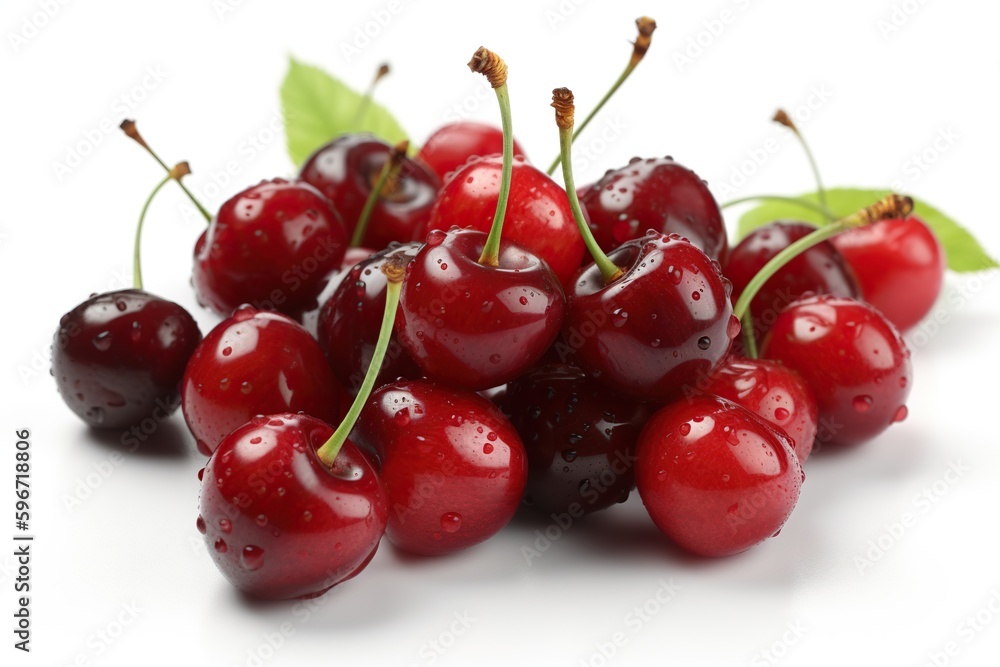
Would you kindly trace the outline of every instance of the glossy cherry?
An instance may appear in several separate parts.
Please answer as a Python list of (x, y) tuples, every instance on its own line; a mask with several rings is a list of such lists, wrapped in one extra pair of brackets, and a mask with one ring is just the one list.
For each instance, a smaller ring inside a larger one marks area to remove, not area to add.
[(782, 364), (762, 359), (746, 359), (731, 356), (698, 388), (706, 393), (725, 398), (750, 410), (784, 432), (792, 439), (795, 452), (800, 462), (805, 462), (812, 450), (818, 423), (818, 409), (815, 397), (804, 379), (794, 370)]
[(607, 252), (630, 240), (641, 237), (650, 229), (666, 234), (675, 233), (688, 239), (713, 259), (722, 260), (727, 250), (727, 236), (721, 212), (714, 198), (703, 181), (692, 171), (675, 162), (671, 157), (643, 159), (634, 157), (626, 166), (608, 172), (581, 195), (581, 201), (589, 216), (589, 225), (600, 247)]
[(733, 315), (728, 282), (722, 277), (717, 263), (692, 244), (676, 235), (665, 235), (651, 232), (643, 238), (629, 241), (607, 254), (611, 262), (623, 271), (607, 284), (598, 265), (593, 264), (582, 270), (568, 295), (567, 311), (562, 339), (575, 350), (581, 363), (610, 388), (641, 400), (669, 400), (684, 391), (685, 386), (694, 387), (700, 377), (711, 374), (728, 354), (732, 340), (739, 333), (739, 323)]
[(558, 334), (565, 307), (565, 298), (559, 282), (545, 263), (532, 253), (504, 239), (500, 247), (497, 267), (478, 262), (488, 236), (483, 232), (453, 228), (448, 231), (433, 231), (408, 267), (401, 300), (402, 320), (397, 330), (401, 344), (428, 378), (454, 387), (475, 390), (487, 389), (511, 381), (539, 360)]
[(912, 328), (931, 310), (940, 293), (946, 267), (946, 259), (942, 246), (933, 231), (919, 218), (912, 216), (907, 218), (888, 220), (872, 225), (848, 231), (835, 237), (832, 241), (854, 271), (864, 300), (879, 310), (902, 332)]
[(325, 286), (317, 298), (317, 307), (301, 312), (294, 318), (315, 338), (318, 334), (318, 322), (322, 308), (329, 300), (352, 268), (362, 261), (370, 257), (375, 251), (369, 248), (348, 246), (340, 265), (325, 277)]
[[(503, 134), (501, 129), (493, 125), (476, 121), (467, 121), (463, 120), (443, 125), (427, 138), (416, 157), (435, 172), (442, 182), (446, 183), (450, 175), (468, 162), (473, 158), (503, 154)], [(514, 140), (514, 156), (525, 157), (524, 149)]]
[[(401, 245), (395, 244), (374, 254), (355, 265), (340, 283), (338, 288), (322, 308), (318, 324), (318, 340), (337, 378), (352, 393), (357, 393), (370, 363), (377, 343), (386, 301), (387, 279), (381, 268), (387, 261), (406, 263), (415, 257), (420, 247), (416, 242)], [(401, 378), (420, 378), (421, 372), (393, 334), (376, 386)]]
[[(320, 190), (343, 216), (349, 232), (353, 232), (366, 201), (378, 181), (383, 167), (390, 158), (394, 148), (368, 134), (345, 134), (322, 146), (307, 159), (300, 172), (300, 178)], [(418, 231), (424, 228), (441, 185), (438, 176), (420, 162), (404, 158), (392, 188), (377, 201), (360, 244), (375, 249), (382, 249), (392, 242), (407, 242), (414, 239)]]
[(355, 441), (374, 450), (378, 454), (390, 504), (386, 535), (395, 546), (415, 554), (438, 555), (472, 546), (494, 535), (509, 522), (521, 501), (527, 476), (527, 460), (522, 442), (513, 426), (491, 402), (475, 394), (457, 391), (423, 381), (388, 384), (375, 392), (362, 413), (355, 431)]
[(822, 296), (796, 301), (780, 313), (761, 346), (761, 357), (777, 360), (798, 371), (814, 392), (819, 411), (819, 429), (816, 440), (817, 447), (829, 444), (854, 445), (876, 436), (892, 424), (905, 418), (907, 411), (905, 404), (912, 382), (910, 352), (898, 331), (881, 313), (868, 304), (850, 299)]
[(227, 436), (203, 469), (198, 526), (216, 566), (233, 585), (252, 596), (273, 599), (308, 598), (319, 595), (360, 572), (374, 556), (387, 521), (388, 508), (386, 490), (367, 456), (348, 440), (329, 466), (315, 453), (333, 433), (332, 426), (308, 416), (288, 413), (256, 417)]
[(634, 485), (634, 448), (640, 431), (651, 411), (644, 403), (612, 394), (578, 368), (562, 364), (547, 364), (533, 369), (509, 384), (501, 406), (519, 433), (527, 452), (529, 469), (524, 503), (543, 513), (567, 513), (576, 517), (625, 501)]
[(200, 330), (191, 315), (179, 305), (139, 289), (127, 289), (92, 296), (62, 317), (52, 344), (52, 372), (63, 400), (81, 418), (92, 427), (117, 429), (140, 425), (146, 419), (162, 420), (171, 414), (179, 404), (178, 387), (186, 365), (201, 338)]
[(755, 414), (738, 405), (714, 396), (697, 396), (668, 405), (650, 418), (640, 436), (637, 451), (636, 474), (637, 488), (645, 506), (657, 527), (683, 549), (703, 556), (725, 556), (746, 550), (779, 532), (797, 502), (802, 481), (802, 470), (788, 437)]
[[(830, 241), (825, 241), (801, 253), (776, 272), (764, 285), (751, 302), (751, 312), (755, 326), (755, 335), (761, 339), (779, 312), (790, 303), (804, 296), (826, 294), (841, 297), (858, 298), (860, 290), (850, 267)], [(815, 227), (802, 222), (778, 221), (759, 228), (750, 233), (728, 253), (723, 272), (733, 285), (732, 299), (734, 304), (751, 279), (776, 255), (794, 242), (813, 232)]]
[(324, 286), (329, 273), (341, 264), (347, 242), (346, 230), (337, 213), (319, 192), (307, 184), (275, 179), (250, 187), (226, 201), (196, 245), (193, 281), (199, 302), (226, 317), (242, 304), (250, 304), (258, 308), (275, 310), (295, 316), (316, 306), (316, 301)]
[(339, 416), (338, 385), (318, 344), (303, 327), (284, 315), (247, 306), (239, 309), (210, 332), (196, 349), (184, 374), (181, 391), (182, 407), (186, 421), (202, 453), (211, 454), (224, 437), (256, 415), (289, 412), (303, 412), (328, 423), (335, 422)]

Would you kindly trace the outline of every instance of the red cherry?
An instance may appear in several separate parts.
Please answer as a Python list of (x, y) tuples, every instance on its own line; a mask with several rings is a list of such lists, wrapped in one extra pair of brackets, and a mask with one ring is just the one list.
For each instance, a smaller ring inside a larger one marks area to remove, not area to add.
[(812, 450), (817, 431), (818, 409), (815, 397), (803, 378), (795, 371), (781, 364), (768, 360), (735, 358), (730, 356), (699, 388), (707, 393), (716, 395), (738, 404), (763, 418), (780, 429), (792, 439), (795, 452), (800, 462), (805, 462)]
[(509, 384), (501, 405), (519, 433), (527, 451), (529, 468), (524, 503), (544, 513), (567, 513), (576, 517), (625, 501), (634, 485), (634, 447), (640, 431), (650, 413), (649, 408), (639, 402), (612, 394), (578, 368), (562, 364), (548, 364), (532, 370)]
[[(855, 298), (860, 296), (860, 290), (849, 266), (831, 242), (825, 241), (799, 254), (769, 278), (751, 302), (751, 311), (758, 339), (764, 335), (779, 312), (790, 303), (804, 296), (824, 294)], [(735, 303), (751, 279), (776, 255), (794, 242), (815, 231), (815, 227), (802, 222), (778, 221), (756, 229), (728, 253), (723, 272), (733, 285), (732, 299)]]
[(633, 158), (627, 165), (616, 170), (610, 170), (597, 182), (580, 194), (581, 200), (590, 217), (589, 226), (601, 248), (607, 252), (629, 240), (641, 237), (650, 229), (666, 234), (675, 233), (688, 239), (713, 259), (721, 259), (726, 254), (727, 236), (720, 209), (704, 182), (693, 172), (668, 158)]
[(680, 394), (685, 386), (694, 387), (699, 377), (711, 374), (728, 353), (732, 339), (739, 333), (739, 323), (732, 314), (728, 284), (719, 271), (718, 264), (689, 242), (675, 235), (665, 236), (651, 231), (645, 237), (627, 242), (609, 253), (608, 258), (624, 273), (606, 284), (599, 268), (594, 263), (582, 271), (569, 294), (562, 340), (576, 350), (580, 362), (596, 375), (603, 384), (624, 394), (642, 400), (667, 400)]
[(478, 231), (453, 228), (449, 232), (433, 231), (428, 235), (426, 243), (408, 266), (401, 299), (403, 320), (397, 330), (400, 342), (428, 378), (454, 387), (473, 390), (487, 389), (511, 381), (540, 359), (558, 334), (565, 307), (565, 299), (559, 282), (545, 263), (524, 248), (504, 240), (500, 247), (497, 267), (478, 263), (488, 235)]
[(199, 345), (192, 356), (182, 381), (181, 394), (183, 414), (200, 450), (207, 455), (214, 451), (225, 436), (255, 415), (285, 412), (302, 412), (327, 422), (335, 422), (339, 415), (338, 385), (316, 341), (299, 325), (285, 315), (243, 307), (214, 328)]
[(723, 556), (741, 552), (776, 534), (784, 524), (797, 502), (802, 480), (801, 468), (788, 437), (745, 408), (715, 396), (696, 396), (667, 406), (652, 416), (639, 437), (636, 468), (637, 488), (645, 506), (657, 527), (682, 548), (698, 555)]
[[(378, 181), (383, 167), (394, 151), (390, 145), (367, 134), (344, 134), (318, 149), (303, 165), (299, 178), (319, 189), (331, 201), (347, 222), (348, 232), (353, 232), (366, 201)], [(393, 190), (378, 199), (360, 244), (375, 249), (384, 248), (394, 241), (407, 243), (424, 227), (441, 185), (437, 176), (420, 162), (403, 158)]]
[(348, 246), (339, 267), (330, 272), (325, 279), (325, 284), (317, 300), (317, 307), (301, 312), (295, 319), (314, 337), (318, 336), (318, 321), (322, 308), (328, 301), (352, 268), (360, 262), (370, 257), (375, 251), (369, 248)]
[(511, 520), (520, 502), (527, 478), (527, 459), (517, 431), (489, 401), (475, 394), (456, 391), (422, 381), (389, 384), (374, 392), (356, 426), (356, 441), (373, 449), (378, 454), (390, 504), (386, 535), (395, 546), (415, 554), (440, 555), (472, 546), (494, 535)]
[[(419, 151), (417, 158), (435, 172), (443, 183), (447, 183), (449, 176), (473, 158), (503, 154), (503, 135), (501, 129), (489, 124), (475, 121), (459, 121), (444, 125), (436, 130), (427, 140)], [(514, 144), (514, 156), (525, 157), (525, 152), (515, 139)]]
[(197, 526), (217, 567), (234, 586), (253, 596), (274, 599), (307, 598), (317, 596), (361, 571), (373, 557), (385, 528), (388, 512), (386, 491), (370, 462), (354, 444), (347, 440), (330, 467), (323, 463), (315, 452), (334, 432), (328, 424), (306, 415), (280, 414), (256, 417), (224, 438), (204, 469)]
[(852, 267), (859, 283), (864, 300), (882, 312), (899, 330), (904, 331), (914, 326), (931, 310), (941, 290), (946, 266), (946, 260), (941, 244), (931, 229), (919, 218), (912, 216), (904, 219), (894, 219), (851, 230), (834, 237), (833, 243)]
[[(380, 268), (388, 261), (402, 260), (407, 262), (417, 255), (421, 244), (409, 243), (401, 245), (395, 244), (366, 258), (351, 269), (338, 288), (321, 309), (318, 326), (318, 340), (337, 378), (352, 394), (358, 391), (370, 364), (378, 339), (385, 307), (388, 279)], [(375, 386), (400, 378), (420, 378), (419, 369), (400, 344), (394, 333)]]
[(340, 265), (347, 242), (346, 232), (338, 215), (320, 193), (307, 184), (275, 179), (250, 187), (225, 202), (196, 246), (193, 280), (199, 302), (226, 317), (241, 304), (251, 304), (258, 308), (276, 310), (293, 316), (314, 307), (330, 272)]
[[(563, 285), (567, 286), (578, 269), (585, 252), (585, 246), (578, 230), (564, 190), (543, 172), (519, 158), (514, 160), (511, 185), (503, 231), (504, 239), (518, 244), (545, 260)], [(417, 237), (420, 241), (432, 230), (447, 230), (454, 225), (489, 232), (498, 203), (503, 158), (497, 155), (476, 160), (462, 167), (443, 188), (423, 232)]]
[(815, 444), (854, 445), (872, 438), (906, 416), (905, 402), (912, 382), (910, 352), (896, 328), (880, 313), (868, 304), (849, 299), (821, 296), (812, 297), (793, 303), (780, 314), (761, 345), (761, 357), (780, 361), (799, 372), (813, 391), (819, 408), (819, 429)]
[(52, 372), (63, 401), (87, 424), (94, 427), (119, 429), (138, 426), (145, 419), (163, 420), (175, 410), (179, 401), (178, 386), (188, 360), (201, 339), (201, 332), (191, 315), (180, 305), (138, 289), (127, 289), (92, 296), (62, 317), (52, 345)]

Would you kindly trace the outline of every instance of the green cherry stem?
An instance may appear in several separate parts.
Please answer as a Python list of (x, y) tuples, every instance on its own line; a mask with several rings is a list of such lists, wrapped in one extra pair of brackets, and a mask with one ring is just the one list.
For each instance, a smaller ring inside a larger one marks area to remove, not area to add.
[(188, 162), (180, 162), (173, 168), (168, 170), (168, 175), (156, 185), (143, 205), (136, 228), (133, 253), (133, 287), (139, 290), (143, 289), (143, 284), (141, 268), (141, 238), (146, 216), (153, 200), (162, 188), (171, 180), (175, 180), (179, 182), (182, 177), (190, 172)]
[(783, 109), (778, 109), (775, 114), (772, 120), (788, 128), (795, 135), (805, 154), (810, 165), (816, 184), (820, 204), (827, 212), (826, 214), (829, 221), (834, 221), (836, 217), (829, 213), (829, 208), (827, 198), (827, 193), (822, 181), (816, 160), (808, 144), (792, 119)]
[(801, 198), (773, 195), (753, 195), (728, 201), (720, 205), (720, 209), (723, 209), (745, 203), (758, 201), (769, 202), (779, 202), (792, 204), (817, 213), (829, 219), (833, 219), (833, 215), (825, 205), (817, 204)]
[(351, 247), (360, 247), (375, 207), (382, 196), (395, 190), (397, 179), (403, 159), (408, 151), (409, 143), (404, 140), (391, 150), (388, 158), (384, 164), (358, 218), (350, 243)]
[(584, 217), (575, 186), (572, 167), (572, 154), (574, 111), (574, 95), (568, 88), (558, 88), (553, 90), (551, 106), (555, 109), (556, 122), (559, 129), (561, 156), (564, 183), (575, 221), (587, 248), (602, 274), (605, 284), (609, 284), (623, 274), (622, 270), (611, 261), (597, 243)]
[(886, 219), (907, 217), (913, 208), (913, 200), (908, 197), (892, 194), (870, 206), (824, 227), (819, 228), (788, 246), (767, 262), (746, 286), (734, 307), (734, 314), (741, 320), (748, 354), (752, 352), (751, 358), (756, 358), (756, 350), (753, 321), (750, 312), (750, 304), (764, 284), (787, 263), (806, 250), (847, 230), (872, 224)]
[(361, 131), (362, 124), (366, 117), (373, 98), (374, 91), (379, 81), (391, 71), (387, 63), (383, 63), (378, 68), (368, 88), (359, 103), (352, 125), (356, 131)]
[(338, 454), (356, 423), (373, 389), (384, 360), (391, 338), (405, 270), (405, 265), (401, 262), (390, 262), (384, 264), (382, 269), (388, 279), (385, 308), (379, 334), (372, 358), (359, 391), (343, 420), (328, 440), (317, 451), (318, 458), (328, 467), (332, 466)]
[(508, 201), (513, 169), (513, 143), (512, 120), (507, 84), (507, 65), (498, 55), (484, 47), (480, 47), (474, 54), (468, 65), (471, 70), (485, 75), (494, 90), (500, 107), (503, 138), (503, 157), (501, 179), (497, 206), (492, 224), (482, 252), (478, 262), (483, 265), (498, 266), (501, 235)]
[[(169, 174), (171, 169), (146, 142), (137, 129), (136, 122), (130, 119), (125, 119), (119, 126), (127, 136), (132, 139), (146, 150), (163, 168)], [(176, 178), (177, 183), (186, 195), (199, 211), (206, 221), (210, 224), (212, 217), (207, 210), (194, 196), (188, 188), (183, 183), (180, 178)], [(187, 173), (191, 173), (189, 169)]]
[[(651, 36), (656, 27), (655, 20), (646, 16), (636, 19), (636, 25), (638, 29), (638, 35), (633, 45), (633, 51), (627, 66), (611, 87), (576, 129), (571, 137), (573, 141), (579, 135), (628, 78), (645, 55), (651, 43)], [(546, 172), (550, 177), (554, 173), (563, 158), (561, 152), (551, 164)]]

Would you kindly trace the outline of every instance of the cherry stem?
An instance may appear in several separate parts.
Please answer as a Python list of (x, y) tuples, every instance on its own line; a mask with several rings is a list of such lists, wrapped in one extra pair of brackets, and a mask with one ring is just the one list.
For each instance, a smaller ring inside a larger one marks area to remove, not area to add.
[(181, 162), (168, 171), (168, 175), (156, 185), (143, 205), (136, 229), (133, 254), (133, 287), (139, 290), (143, 289), (141, 265), (141, 238), (146, 216), (152, 202), (161, 189), (171, 180), (179, 180), (191, 171), (187, 162)]
[(513, 144), (512, 119), (507, 83), (507, 65), (498, 55), (484, 47), (480, 47), (475, 53), (468, 65), (472, 71), (482, 73), (489, 81), (495, 92), (500, 108), (503, 137), (503, 157), (501, 179), (497, 206), (491, 227), (478, 262), (483, 265), (498, 266), (502, 230), (508, 201), (512, 175), (514, 149)]
[[(129, 137), (145, 149), (168, 174), (172, 171), (167, 165), (147, 143), (138, 131), (135, 121), (130, 119), (125, 119), (120, 125), (120, 129)], [(194, 196), (179, 178), (174, 178), (180, 187), (206, 220), (206, 222), (211, 222), (212, 216), (207, 210)], [(191, 173), (189, 169), (187, 173)]]
[[(656, 28), (656, 22), (652, 18), (643, 16), (635, 20), (639, 33), (633, 45), (633, 51), (629, 63), (615, 82), (572, 134), (572, 140), (576, 139), (578, 135), (582, 132), (596, 115), (629, 77), (638, 64), (642, 60), (650, 45), (652, 33)], [(562, 152), (559, 153), (549, 167), (546, 173), (551, 177), (563, 159)]]
[(551, 106), (555, 109), (556, 122), (559, 128), (561, 158), (564, 183), (571, 208), (577, 225), (586, 247), (603, 276), (605, 284), (609, 284), (622, 275), (623, 271), (609, 259), (596, 241), (591, 230), (585, 220), (575, 186), (572, 167), (572, 154), (574, 111), (574, 97), (572, 91), (566, 88), (553, 89)]
[(409, 145), (408, 141), (404, 141), (391, 149), (389, 156), (380, 171), (379, 175), (366, 200), (355, 227), (350, 243), (351, 247), (360, 247), (375, 207), (381, 197), (385, 195), (387, 191), (392, 191), (394, 187), (387, 187), (390, 181), (395, 179), (398, 174)]
[(343, 420), (328, 440), (317, 451), (318, 458), (327, 466), (331, 467), (344, 444), (347, 440), (369, 398), (381, 369), (392, 336), (405, 268), (402, 261), (390, 261), (382, 269), (387, 278), (386, 302), (379, 334), (372, 358), (359, 391)]
[(750, 305), (753, 299), (766, 282), (790, 261), (807, 250), (845, 231), (893, 218), (906, 218), (913, 209), (913, 200), (908, 197), (892, 194), (870, 206), (831, 224), (817, 229), (806, 236), (792, 243), (777, 254), (761, 268), (745, 287), (734, 308), (734, 314), (740, 319), (743, 326), (747, 352), (751, 358), (756, 358), (756, 348), (753, 332), (753, 322), (750, 313)]
[(796, 205), (815, 212), (831, 220), (835, 219), (832, 213), (825, 205), (817, 204), (801, 198), (773, 195), (754, 195), (728, 201), (720, 205), (720, 209), (723, 209), (745, 203), (757, 201), (766, 201), (788, 203)]
[(836, 219), (829, 211), (827, 196), (814, 155), (804, 137), (790, 116), (782, 109), (778, 109), (772, 120), (788, 128), (795, 135), (803, 150), (810, 165), (816, 184), (819, 201), (822, 207), (827, 211), (825, 214), (830, 222)]
[(360, 131), (363, 122), (372, 101), (375, 88), (379, 81), (391, 71), (387, 63), (383, 63), (378, 68), (375, 75), (360, 102), (354, 118), (352, 124), (356, 131)]

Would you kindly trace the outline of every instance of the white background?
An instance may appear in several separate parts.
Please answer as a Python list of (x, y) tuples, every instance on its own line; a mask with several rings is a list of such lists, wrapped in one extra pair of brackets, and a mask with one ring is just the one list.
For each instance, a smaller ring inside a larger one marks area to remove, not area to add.
[[(857, 450), (810, 459), (800, 504), (779, 537), (743, 555), (713, 562), (689, 558), (667, 545), (636, 500), (571, 528), (529, 565), (520, 551), (547, 523), (522, 517), (489, 543), (436, 561), (406, 558), (386, 543), (365, 573), (310, 606), (248, 603), (220, 577), (195, 532), (199, 457), (178, 415), (160, 429), (154, 451), (122, 455), (117, 436), (90, 433), (60, 402), (47, 369), (50, 340), (60, 315), (94, 292), (123, 287), (130, 274), (131, 232), (142, 202), (162, 174), (154, 163), (116, 130), (124, 104), (168, 162), (189, 159), (196, 173), (188, 181), (210, 208), (261, 178), (293, 174), (280, 131), (278, 91), (289, 54), (324, 67), (361, 89), (383, 59), (395, 68), (376, 94), (419, 142), (463, 106), (471, 116), (497, 122), (495, 103), (465, 64), (480, 43), (498, 51), (509, 62), (515, 133), (533, 160), (547, 165), (557, 147), (548, 91), (563, 84), (574, 89), (581, 109), (588, 109), (625, 64), (636, 15), (652, 14), (660, 25), (648, 58), (584, 138), (577, 154), (592, 153), (576, 180), (583, 184), (632, 157), (671, 154), (706, 178), (717, 193), (769, 138), (780, 147), (730, 195), (803, 192), (812, 186), (805, 160), (788, 133), (768, 121), (776, 106), (815, 106), (800, 118), (830, 185), (899, 186), (933, 203), (971, 228), (994, 255), (1000, 254), (996, 207), (998, 25), (1000, 6), (992, 2), (907, 0), (638, 2), (443, 3), (415, 0), (395, 2), (50, 2), (55, 16), (39, 14), (46, 2), (6, 0), (0, 13), (0, 133), (2, 137), (0, 251), (6, 305), (3, 320), (0, 536), (10, 539), (14, 429), (30, 428), (33, 450), (33, 653), (12, 650), (13, 548), (0, 548), (3, 664), (333, 664), (768, 665), (765, 649), (782, 665), (923, 665), (953, 641), (953, 657), (937, 655), (938, 664), (995, 665), (1000, 652), (999, 483), (996, 413), (998, 282), (951, 275), (936, 313), (945, 322), (913, 331), (915, 372), (909, 419)], [(217, 320), (196, 306), (189, 287), (190, 253), (201, 226), (171, 186), (154, 206), (145, 242), (146, 287), (188, 306), (206, 332)], [(391, 19), (349, 59), (344, 50), (372, 20), (372, 11)], [(66, 174), (55, 171), (73, 149), (89, 153)], [(598, 651), (618, 633), (626, 641), (608, 661)], [(690, 64), (677, 65), (691, 39), (704, 45)], [(655, 602), (662, 579), (678, 588), (668, 603)], [(889, 530), (907, 512), (916, 522), (896, 538)], [(934, 163), (920, 170), (911, 159), (926, 152)], [(898, 3), (898, 31), (884, 32)], [(728, 24), (705, 28), (726, 9)], [(474, 618), (465, 630), (454, 615)]]

